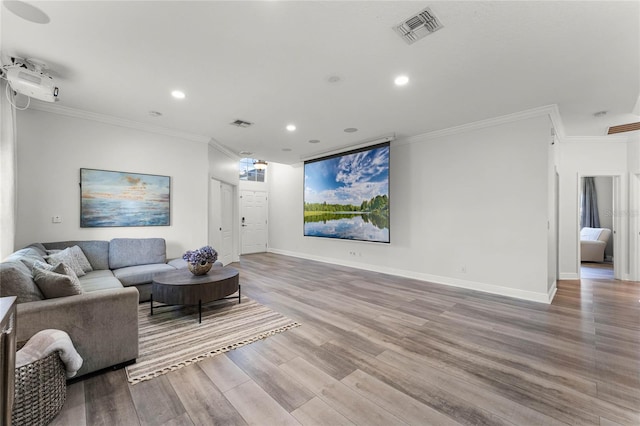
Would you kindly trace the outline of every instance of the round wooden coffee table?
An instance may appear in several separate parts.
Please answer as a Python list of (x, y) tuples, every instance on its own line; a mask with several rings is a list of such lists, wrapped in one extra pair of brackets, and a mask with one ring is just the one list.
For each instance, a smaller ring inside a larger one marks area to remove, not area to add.
[(222, 299), (235, 299), (235, 297), (226, 297), (237, 292), (238, 304), (241, 299), (239, 279), (239, 273), (236, 269), (229, 267), (218, 267), (214, 266), (207, 274), (198, 276), (194, 275), (187, 269), (183, 269), (155, 274), (152, 281), (151, 306), (151, 315), (153, 315), (154, 301), (170, 305), (199, 305), (199, 321), (201, 324), (202, 304)]

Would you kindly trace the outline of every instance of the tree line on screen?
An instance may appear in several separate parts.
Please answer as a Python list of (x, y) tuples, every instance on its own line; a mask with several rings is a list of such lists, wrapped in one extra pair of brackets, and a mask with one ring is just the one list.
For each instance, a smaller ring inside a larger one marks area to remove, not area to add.
[(305, 203), (304, 210), (305, 212), (321, 212), (325, 213), (332, 212), (360, 212), (384, 214), (388, 212), (388, 195), (378, 195), (369, 200), (364, 200), (358, 207), (351, 204), (329, 204), (325, 202), (321, 203)]

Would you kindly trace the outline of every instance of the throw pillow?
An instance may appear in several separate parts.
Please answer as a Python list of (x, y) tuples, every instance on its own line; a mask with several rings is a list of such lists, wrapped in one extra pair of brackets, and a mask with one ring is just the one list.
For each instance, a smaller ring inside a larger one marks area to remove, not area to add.
[(42, 267), (41, 265), (35, 264), (33, 270), (33, 278), (44, 297), (48, 299), (68, 296), (82, 294), (83, 292), (80, 282), (71, 267), (63, 263), (58, 263), (50, 270)]
[(56, 265), (51, 265), (51, 264), (40, 261), (37, 261), (32, 264), (32, 273), (33, 275), (33, 271), (36, 267), (40, 269), (53, 270)]
[(84, 271), (76, 259), (73, 255), (70, 248), (67, 248), (63, 250), (56, 253), (52, 253), (45, 258), (46, 262), (52, 265), (56, 265), (59, 263), (64, 263), (72, 268), (75, 273), (77, 277), (84, 276), (85, 272)]
[(24, 248), (14, 253), (14, 254), (19, 254), (19, 260), (26, 265), (29, 270), (31, 270), (34, 263), (38, 261), (44, 261), (43, 256), (36, 250), (32, 248)]
[(13, 261), (4, 261), (0, 263), (0, 297), (13, 296), (17, 296), (17, 303), (22, 303), (40, 300), (44, 300), (44, 296), (32, 278), (32, 274), (25, 264), (17, 260)]
[(93, 269), (90, 263), (85, 255), (83, 251), (79, 246), (75, 245), (75, 246), (70, 247), (70, 251), (73, 256), (83, 271), (85, 273), (93, 271)]

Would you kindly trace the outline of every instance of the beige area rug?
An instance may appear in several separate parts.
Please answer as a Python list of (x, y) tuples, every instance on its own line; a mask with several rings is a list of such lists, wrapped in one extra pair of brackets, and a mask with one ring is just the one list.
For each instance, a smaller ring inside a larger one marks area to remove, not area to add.
[(154, 315), (150, 316), (150, 306), (149, 302), (140, 304), (138, 308), (139, 332), (139, 354), (136, 363), (126, 367), (128, 381), (133, 384), (148, 380), (216, 355), (293, 328), (300, 324), (246, 297), (242, 297), (242, 301), (239, 305), (236, 299), (227, 299), (204, 305), (202, 312), (202, 323), (198, 324), (198, 306), (168, 306), (154, 305)]

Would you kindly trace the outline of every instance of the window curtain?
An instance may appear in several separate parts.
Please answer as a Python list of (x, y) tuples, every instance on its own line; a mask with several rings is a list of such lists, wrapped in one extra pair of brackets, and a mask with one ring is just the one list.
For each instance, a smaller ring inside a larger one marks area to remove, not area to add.
[(6, 91), (7, 84), (6, 80), (0, 80), (0, 194), (0, 261), (13, 252), (15, 243), (16, 219), (17, 166), (16, 123), (16, 117), (15, 108), (11, 105), (14, 101), (12, 90)]
[(581, 203), (581, 227), (600, 228), (600, 223), (597, 202), (597, 197), (594, 179), (593, 177), (584, 177), (583, 179)]

